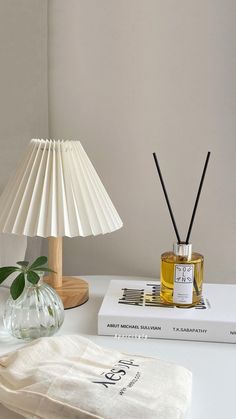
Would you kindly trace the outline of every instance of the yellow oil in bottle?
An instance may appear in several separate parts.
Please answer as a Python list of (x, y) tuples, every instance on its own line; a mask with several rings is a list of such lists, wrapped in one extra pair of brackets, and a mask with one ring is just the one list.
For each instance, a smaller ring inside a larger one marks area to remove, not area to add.
[[(199, 303), (201, 299), (203, 278), (203, 267), (204, 259), (202, 255), (198, 253), (192, 253), (190, 247), (190, 251), (180, 251), (163, 253), (161, 257), (161, 290), (160, 294), (162, 302), (180, 307), (189, 307), (194, 306)], [(184, 246), (190, 246), (189, 244)]]

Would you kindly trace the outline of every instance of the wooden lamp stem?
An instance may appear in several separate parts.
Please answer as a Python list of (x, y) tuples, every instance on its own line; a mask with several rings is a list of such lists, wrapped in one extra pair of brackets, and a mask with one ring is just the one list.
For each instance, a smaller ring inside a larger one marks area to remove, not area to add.
[(48, 240), (48, 264), (50, 268), (51, 269), (56, 272), (50, 274), (50, 284), (51, 284), (53, 288), (58, 288), (62, 286), (62, 237), (49, 237)]
[(63, 302), (65, 309), (69, 308), (73, 308), (83, 304), (88, 300), (89, 296), (89, 291), (87, 282), (82, 279), (78, 277), (66, 276), (62, 276), (62, 237), (48, 237), (48, 256), (49, 268), (56, 272), (55, 273), (51, 273), (50, 276), (44, 278), (45, 282), (52, 286), (60, 296)]

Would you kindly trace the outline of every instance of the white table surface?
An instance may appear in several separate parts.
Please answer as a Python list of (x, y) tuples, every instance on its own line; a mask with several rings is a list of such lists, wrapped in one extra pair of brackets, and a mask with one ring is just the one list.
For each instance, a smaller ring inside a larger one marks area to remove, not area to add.
[[(119, 340), (113, 337), (103, 336), (97, 336), (97, 314), (101, 305), (104, 294), (108, 286), (110, 279), (125, 279), (125, 277), (111, 276), (90, 276), (82, 278), (88, 280), (90, 287), (90, 298), (87, 303), (74, 309), (66, 310), (64, 323), (58, 334), (80, 334), (87, 337), (98, 344), (121, 351), (148, 356), (153, 356), (183, 365), (191, 370), (193, 374), (193, 397), (191, 409), (187, 419), (236, 419), (236, 408), (235, 404), (236, 396), (236, 344), (216, 343), (158, 339), (146, 339), (141, 340), (133, 338), (123, 338)], [(0, 320), (0, 355), (13, 350), (23, 345), (18, 340), (7, 336), (2, 325), (2, 320)], [(0, 419), (18, 419), (23, 417), (9, 411), (0, 405)], [(0, 288), (0, 300), (1, 306), (7, 291), (3, 288)], [(144, 280), (150, 280), (150, 278), (141, 278), (127, 277), (127, 279)], [(149, 419), (142, 416), (140, 419)]]

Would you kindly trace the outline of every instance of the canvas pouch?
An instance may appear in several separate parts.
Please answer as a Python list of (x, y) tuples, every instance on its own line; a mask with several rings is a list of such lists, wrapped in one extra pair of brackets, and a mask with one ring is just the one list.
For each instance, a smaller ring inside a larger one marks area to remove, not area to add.
[(85, 419), (92, 418), (115, 419), (125, 418), (130, 419), (183, 419), (190, 404), (192, 384), (192, 376), (190, 371), (183, 367), (158, 359), (123, 353), (114, 350), (103, 348), (89, 340), (78, 335), (66, 335), (47, 338), (40, 338), (9, 354), (0, 357), (0, 402), (10, 409), (30, 419)]

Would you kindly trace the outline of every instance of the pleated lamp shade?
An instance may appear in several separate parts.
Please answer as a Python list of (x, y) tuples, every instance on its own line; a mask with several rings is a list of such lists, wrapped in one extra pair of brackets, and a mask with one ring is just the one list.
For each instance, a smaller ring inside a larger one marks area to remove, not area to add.
[(16, 172), (4, 190), (0, 198), (0, 232), (31, 236), (52, 237), (59, 237), (66, 236), (70, 237), (95, 235), (109, 233), (122, 227), (122, 222), (91, 162), (79, 141), (61, 141), (33, 139), (30, 143), (26, 154)]
[(88, 299), (88, 287), (84, 280), (70, 277), (62, 277), (62, 236), (70, 237), (95, 235), (109, 233), (122, 227), (122, 222), (104, 187), (80, 142), (75, 141), (32, 139), (30, 143), (26, 154), (15, 173), (4, 190), (0, 198), (0, 232), (20, 235), (49, 237), (49, 266), (57, 272), (46, 279), (60, 294), (66, 308), (74, 307), (83, 303)]

